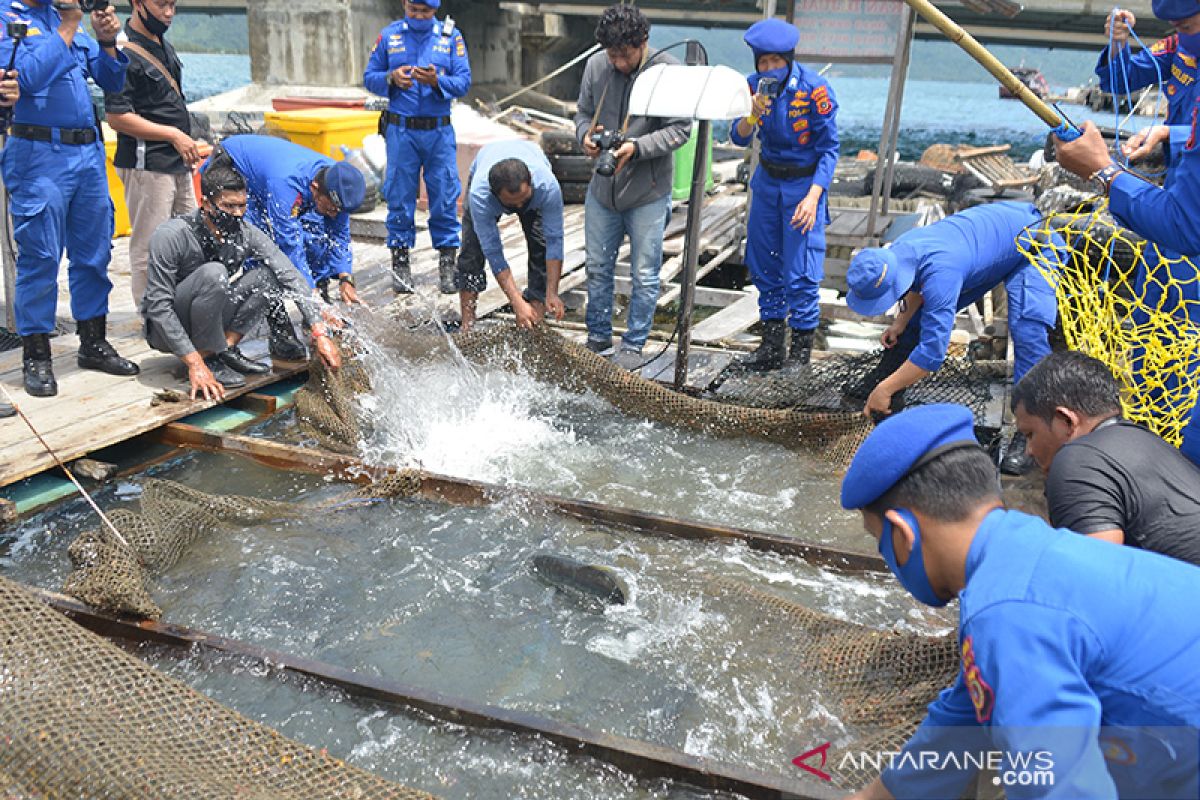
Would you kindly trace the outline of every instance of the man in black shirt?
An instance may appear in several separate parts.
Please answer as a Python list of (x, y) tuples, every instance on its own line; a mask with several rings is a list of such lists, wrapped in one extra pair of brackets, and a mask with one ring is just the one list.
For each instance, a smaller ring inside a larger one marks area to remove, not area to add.
[(1058, 352), (1045, 357), (1016, 386), (1011, 400), (1019, 431), (1026, 436), (1028, 452), (1046, 473), (1046, 493), (1051, 524), (1111, 542), (1127, 544), (1200, 565), (1200, 470), (1159, 436), (1121, 417), (1119, 386), (1104, 363), (1078, 352)]
[(196, 209), (191, 169), (201, 158), (191, 134), (191, 123), (182, 89), (182, 64), (165, 34), (175, 15), (176, 0), (132, 0), (133, 12), (125, 26), (128, 42), (121, 48), (130, 59), (123, 91), (104, 95), (108, 123), (119, 134), (114, 164), (124, 185), (132, 230), (129, 246), (132, 293), (136, 308), (145, 292), (149, 241), (154, 230), (168, 219)]

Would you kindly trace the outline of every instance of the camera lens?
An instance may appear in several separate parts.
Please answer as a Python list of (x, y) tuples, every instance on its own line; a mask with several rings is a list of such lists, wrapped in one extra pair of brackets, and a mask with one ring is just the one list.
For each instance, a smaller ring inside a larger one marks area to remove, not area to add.
[(604, 150), (597, 159), (595, 171), (598, 175), (605, 177), (610, 177), (615, 174), (617, 166), (617, 159), (613, 150)]

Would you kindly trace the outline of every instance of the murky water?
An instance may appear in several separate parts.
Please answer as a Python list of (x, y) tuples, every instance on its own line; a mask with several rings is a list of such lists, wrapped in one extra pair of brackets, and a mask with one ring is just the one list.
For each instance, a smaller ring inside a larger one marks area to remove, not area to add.
[[(746, 623), (749, 610), (711, 593), (715, 578), (729, 578), (845, 620), (931, 632), (946, 630), (946, 618), (926, 614), (888, 578), (844, 576), (745, 547), (668, 540), (586, 524), (510, 499), (488, 508), (459, 508), (417, 500), (350, 507), (322, 516), (220, 532), (194, 546), (153, 588), (165, 619), (405, 683), (663, 745), (780, 775), (793, 776), (792, 757), (819, 742), (847, 734), (808, 675), (776, 641)], [(572, 396), (522, 377), (446, 363), (390, 361), (374, 364), (378, 393), (369, 403), (377, 426), (367, 449), (373, 460), (684, 516), (862, 548), (867, 542), (854, 517), (836, 508), (837, 482), (825, 469), (783, 448), (747, 441), (719, 441), (622, 417), (596, 398)], [(449, 797), (687, 797), (678, 787), (638, 782), (605, 766), (568, 758), (544, 743), (500, 734), (475, 732), (354, 701), (312, 684), (276, 678), (232, 659), (153, 651), (153, 663), (239, 710), (369, 769)], [(320, 477), (277, 473), (230, 456), (192, 454), (151, 471), (201, 490), (316, 503), (345, 489)], [(5, 576), (56, 589), (67, 571), (65, 547), (91, 520), (81, 501), (25, 522), (0, 564)], [(600, 609), (547, 585), (529, 571), (531, 557), (548, 552), (612, 568), (628, 588), (628, 604)], [(137, 501), (141, 478), (106, 489), (98, 499), (109, 507)], [(289, 424), (285, 416), (259, 427), (258, 435), (279, 436)]]

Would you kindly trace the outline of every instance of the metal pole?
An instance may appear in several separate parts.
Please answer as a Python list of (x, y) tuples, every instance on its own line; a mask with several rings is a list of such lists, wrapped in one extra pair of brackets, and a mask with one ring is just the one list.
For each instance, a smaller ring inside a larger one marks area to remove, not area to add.
[[(3, 271), (3, 284), (5, 296), (5, 326), (9, 331), (16, 332), (15, 312), (16, 276), (15, 254), (12, 245), (12, 237), (11, 218), (9, 214), (9, 197), (6, 186), (0, 180), (0, 265)], [(0, 134), (0, 150), (4, 149), (8, 137)]]
[(694, 301), (694, 291), (699, 260), (700, 228), (709, 164), (709, 143), (711, 139), (711, 121), (701, 119), (698, 126), (685, 238), (684, 266), (681, 279), (680, 305), (678, 326), (679, 330), (674, 385), (675, 390), (683, 390), (686, 384), (690, 343), (690, 330)]
[[(889, 93), (890, 97), (888, 111), (892, 116), (891, 137), (887, 151), (888, 158), (884, 185), (885, 189), (882, 195), (882, 214), (885, 220), (889, 212), (890, 194), (893, 182), (902, 106), (908, 68), (910, 60), (915, 22), (915, 16), (909, 8), (905, 7), (902, 20), (902, 33), (897, 48), (897, 55), (894, 63), (893, 88)], [(873, 226), (868, 232), (872, 238), (875, 234)]]

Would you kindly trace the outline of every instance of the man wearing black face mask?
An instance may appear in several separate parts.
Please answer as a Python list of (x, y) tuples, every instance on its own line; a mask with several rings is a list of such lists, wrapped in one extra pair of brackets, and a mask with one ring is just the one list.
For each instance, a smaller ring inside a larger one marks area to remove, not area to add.
[[(246, 384), (240, 374), (265, 374), (271, 367), (248, 359), (238, 348), (239, 341), (262, 319), (270, 302), (281, 295), (295, 301), (312, 336), (315, 350), (332, 369), (340, 367), (340, 354), (330, 339), (306, 285), (289, 260), (262, 231), (243, 221), (247, 203), (246, 183), (240, 174), (227, 167), (212, 167), (203, 176), (201, 210), (165, 222), (151, 237), (147, 287), (141, 307), (147, 340), (153, 348), (177, 355), (187, 368), (192, 398), (223, 399), (226, 390)], [(257, 262), (258, 268), (246, 270), (247, 262)]]
[(172, 217), (182, 215), (196, 209), (191, 170), (200, 159), (196, 143), (191, 137), (191, 123), (182, 89), (182, 64), (165, 35), (175, 15), (176, 0), (132, 0), (133, 12), (125, 27), (128, 41), (122, 49), (130, 61), (123, 90), (104, 94), (108, 123), (119, 134), (114, 164), (123, 184), (132, 227), (129, 248), (131, 284), (135, 306), (139, 304), (145, 289), (149, 239), (158, 226)]

